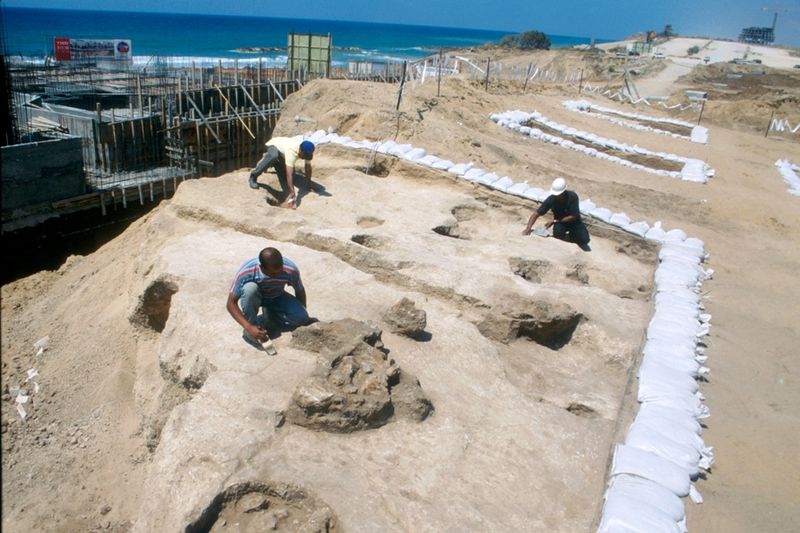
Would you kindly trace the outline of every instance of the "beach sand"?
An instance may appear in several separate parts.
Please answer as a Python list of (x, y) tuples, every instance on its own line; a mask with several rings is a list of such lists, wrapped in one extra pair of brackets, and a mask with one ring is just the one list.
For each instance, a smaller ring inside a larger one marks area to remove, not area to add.
[[(216, 529), (263, 518), (285, 532), (325, 522), (342, 531), (590, 531), (597, 527), (611, 450), (622, 438), (637, 407), (635, 370), (652, 306), (651, 295), (657, 248), (603, 223), (591, 222), (593, 252), (585, 253), (569, 243), (519, 235), (535, 203), (387, 156), (322, 144), (314, 157), (314, 177), (328, 195), (304, 194), (296, 211), (270, 207), (263, 191), (247, 188), (247, 170), (182, 183), (177, 193), (90, 256), (70, 258), (58, 271), (40, 273), (2, 286), (3, 529), (9, 531), (166, 531), (210, 524), (202, 517), (219, 512)], [(703, 284), (705, 310), (713, 316), (706, 352), (711, 373), (701, 387), (711, 414), (702, 437), (717, 455), (712, 470), (696, 483), (705, 503), (685, 502), (690, 532), (792, 531), (800, 514), (798, 343), (797, 313), (800, 210), (774, 166), (776, 159), (800, 160), (796, 134), (764, 135), (758, 103), (718, 93), (703, 119), (711, 134), (708, 145), (627, 128), (566, 110), (561, 102), (577, 97), (575, 87), (502, 82), (484, 89), (482, 82), (449, 79), (442, 83), (408, 83), (396, 115), (397, 86), (365, 82), (313, 81), (288, 99), (276, 135), (292, 135), (327, 128), (356, 139), (390, 139), (545, 189), (560, 175), (582, 198), (637, 219), (703, 239), (715, 277)], [(299, 264), (309, 296), (310, 313), (324, 322), (353, 319), (380, 326), (386, 357), (415, 379), (434, 411), (422, 421), (395, 416), (381, 427), (341, 434), (310, 430), (284, 419), (298, 387), (330, 362), (325, 353), (302, 348), (288, 331), (275, 340), (279, 355), (272, 358), (241, 341), (241, 330), (223, 309), (229, 283), (238, 266), (271, 244)], [(538, 111), (557, 122), (623, 142), (705, 161), (717, 173), (705, 185), (639, 171), (526, 137), (494, 124), (488, 115), (514, 109)], [(414, 340), (393, 332), (383, 316), (403, 296), (427, 313), (426, 335)], [(533, 308), (551, 321), (566, 319), (574, 327), (550, 344), (508, 326)], [(39, 383), (21, 422), (6, 386), (31, 386)], [(225, 496), (225, 488), (248, 485), (270, 493), (269, 504)], [(666, 110), (628, 106), (583, 93), (594, 104), (666, 117)], [(661, 77), (659, 86), (676, 94), (688, 81)], [(37, 357), (32, 343), (49, 335), (46, 352)], [(514, 60), (523, 66), (537, 56), (519, 54)], [(266, 173), (260, 180), (275, 185), (275, 175)], [(314, 123), (292, 121), (295, 116), (312, 117)], [(362, 172), (372, 162), (379, 176)], [(39, 375), (24, 383), (29, 367)], [(677, 118), (696, 120), (689, 110)]]

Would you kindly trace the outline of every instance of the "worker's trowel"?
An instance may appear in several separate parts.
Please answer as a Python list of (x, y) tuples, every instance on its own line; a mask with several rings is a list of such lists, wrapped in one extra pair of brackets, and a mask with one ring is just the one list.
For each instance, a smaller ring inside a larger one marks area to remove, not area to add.
[(262, 343), (263, 348), (264, 348), (268, 355), (273, 356), (277, 355), (277, 351), (273, 343), (271, 338), (267, 337), (267, 340)]
[(539, 227), (533, 229), (533, 233), (538, 236), (543, 237), (549, 237), (549, 233), (546, 228)]

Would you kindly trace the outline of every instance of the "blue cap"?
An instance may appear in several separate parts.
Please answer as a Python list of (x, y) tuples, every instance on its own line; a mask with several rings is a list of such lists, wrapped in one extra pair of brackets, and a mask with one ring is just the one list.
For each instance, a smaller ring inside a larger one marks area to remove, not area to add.
[(305, 140), (300, 145), (300, 150), (305, 159), (309, 160), (313, 158), (313, 154), (315, 149), (315, 145), (311, 141)]

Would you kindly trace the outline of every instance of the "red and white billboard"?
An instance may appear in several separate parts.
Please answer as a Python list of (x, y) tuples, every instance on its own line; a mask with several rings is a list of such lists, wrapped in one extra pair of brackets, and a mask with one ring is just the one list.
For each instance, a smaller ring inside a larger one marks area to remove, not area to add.
[(130, 60), (132, 56), (132, 48), (130, 39), (74, 39), (59, 37), (54, 39), (54, 47), (56, 60), (61, 61), (66, 61), (92, 59), (105, 59)]

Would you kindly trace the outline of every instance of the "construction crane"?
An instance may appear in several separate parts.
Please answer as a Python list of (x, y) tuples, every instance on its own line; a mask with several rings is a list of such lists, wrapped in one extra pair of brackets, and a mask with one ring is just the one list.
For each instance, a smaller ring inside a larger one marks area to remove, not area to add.
[(773, 34), (774, 32), (779, 12), (780, 13), (785, 13), (789, 11), (789, 9), (785, 7), (762, 7), (762, 11), (768, 11), (774, 13), (772, 25)]

